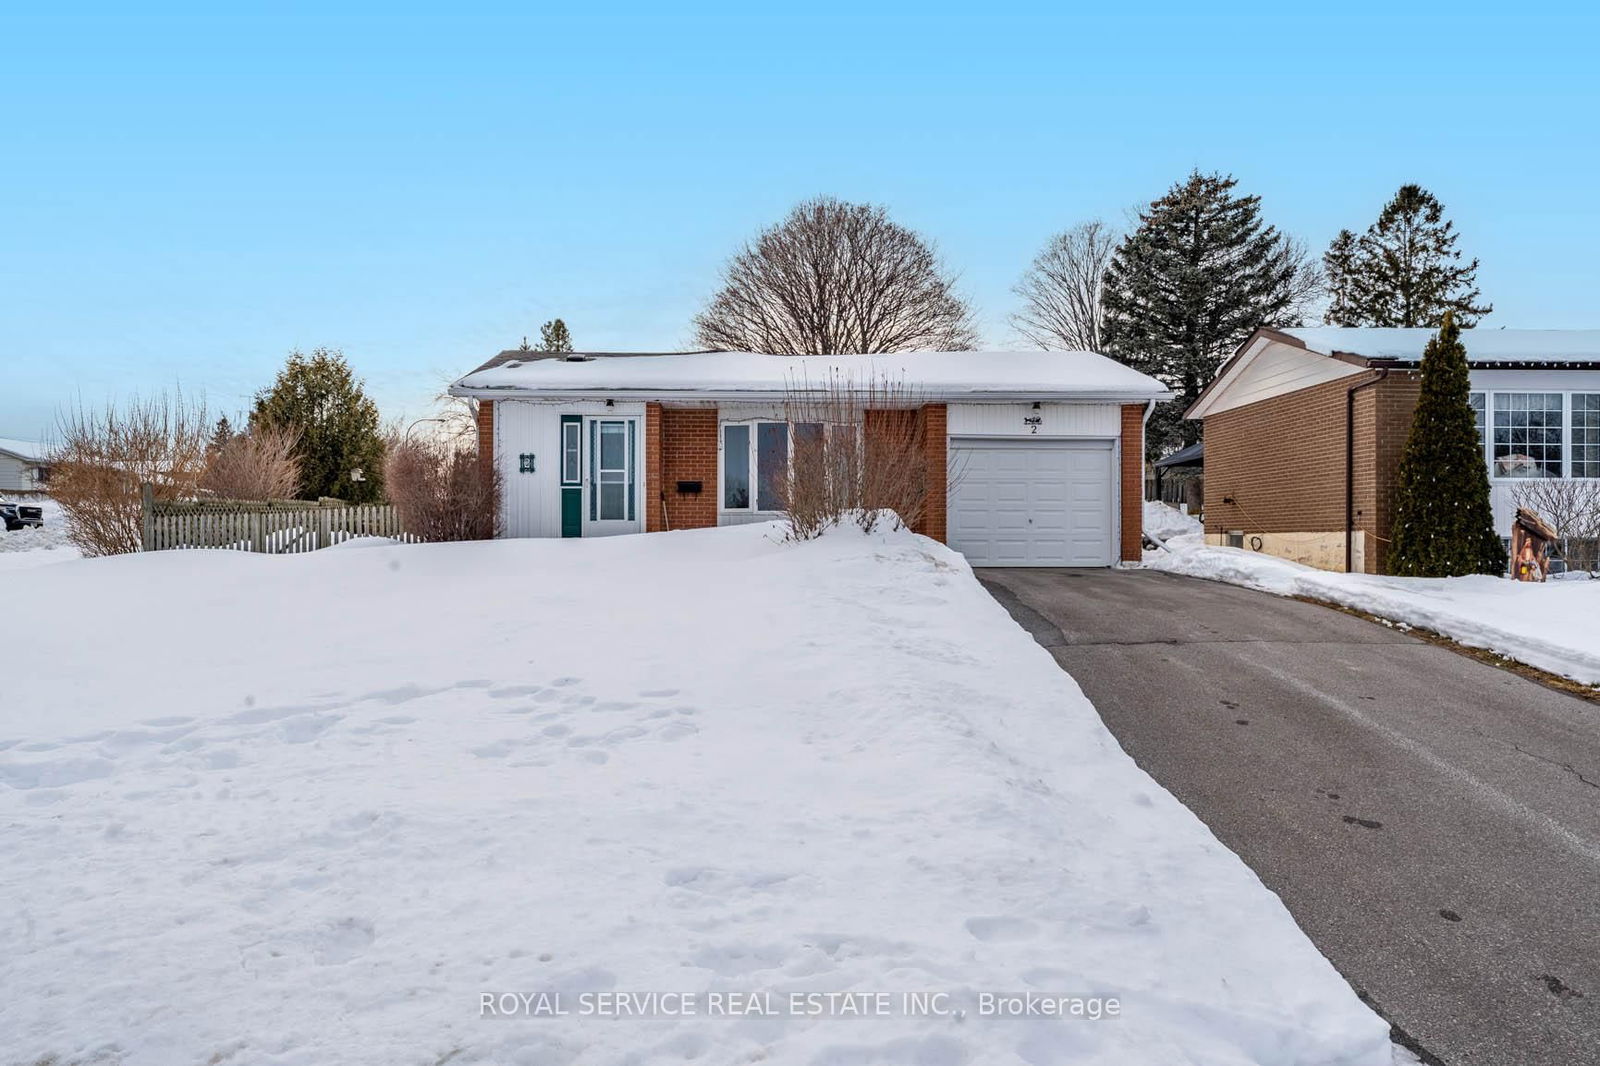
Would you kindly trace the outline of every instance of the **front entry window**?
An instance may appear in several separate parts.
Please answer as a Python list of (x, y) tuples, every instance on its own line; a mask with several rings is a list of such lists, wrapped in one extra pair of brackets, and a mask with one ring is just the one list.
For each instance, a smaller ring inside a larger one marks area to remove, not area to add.
[(592, 423), (591, 458), (593, 465), (591, 472), (591, 520), (610, 521), (631, 520), (631, 441), (632, 423), (621, 420), (597, 420)]

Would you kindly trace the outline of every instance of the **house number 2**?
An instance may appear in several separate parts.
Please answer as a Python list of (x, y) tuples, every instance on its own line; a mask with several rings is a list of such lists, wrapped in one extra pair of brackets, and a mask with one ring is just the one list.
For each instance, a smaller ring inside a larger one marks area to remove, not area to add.
[(1042, 423), (1042, 416), (1030, 416), (1024, 418), (1024, 424), (1028, 427), (1031, 434), (1037, 434), (1039, 428)]
[(519, 456), (519, 473), (536, 473), (535, 453), (521, 453)]

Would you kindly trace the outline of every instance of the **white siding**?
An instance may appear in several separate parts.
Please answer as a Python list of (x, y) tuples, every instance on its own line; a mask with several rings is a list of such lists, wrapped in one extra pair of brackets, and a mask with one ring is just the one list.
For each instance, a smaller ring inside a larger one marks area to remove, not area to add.
[[(504, 400), (496, 402), (494, 425), (496, 462), (503, 481), (503, 512), (506, 537), (557, 537), (561, 536), (560, 460), (560, 418), (572, 414), (644, 417), (644, 403), (620, 403), (608, 408), (603, 401), (565, 401), (553, 402)], [(536, 473), (519, 473), (519, 456), (526, 451), (536, 456)], [(641, 420), (638, 447), (642, 457), (643, 425)], [(636, 456), (641, 483), (644, 463)]]
[(1364, 373), (1363, 368), (1338, 359), (1274, 341), (1261, 340), (1256, 348), (1246, 354), (1216, 391), (1202, 402), (1201, 411), (1207, 416), (1316, 385)]
[[(1116, 404), (1042, 403), (1037, 410), (1029, 403), (962, 403), (947, 405), (947, 433), (950, 437), (1015, 436), (1115, 438), (1120, 435), (1120, 407)], [(1037, 428), (1025, 422), (1030, 418), (1040, 418)]]
[(33, 476), (35, 467), (30, 463), (26, 463), (8, 454), (0, 454), (0, 492), (30, 492), (39, 488)]

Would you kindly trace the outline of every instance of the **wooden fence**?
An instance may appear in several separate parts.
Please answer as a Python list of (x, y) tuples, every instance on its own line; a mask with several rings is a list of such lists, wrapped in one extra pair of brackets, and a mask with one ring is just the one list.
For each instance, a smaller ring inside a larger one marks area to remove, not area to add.
[(351, 505), (340, 501), (154, 501), (147, 485), (143, 497), (141, 541), (143, 551), (179, 549), (220, 549), (282, 554), (312, 551), (358, 537), (379, 536), (413, 541), (403, 530), (394, 507), (388, 504)]

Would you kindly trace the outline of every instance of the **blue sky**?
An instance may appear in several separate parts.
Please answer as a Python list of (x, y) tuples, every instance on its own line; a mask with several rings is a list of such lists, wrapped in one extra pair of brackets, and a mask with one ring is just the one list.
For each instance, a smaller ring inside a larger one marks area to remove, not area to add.
[(1364, 228), (1398, 184), (1419, 181), (1442, 197), (1496, 309), (1485, 326), (1600, 327), (1600, 215), (1592, 196), (1600, 170), (1600, 76), (1593, 52), (1600, 20), (1578, 8), (1525, 5), (1517, 14), (1393, 4), (1308, 13), (1286, 5), (969, 5), (639, 6), (389, 5), (26, 7), (0, 8), (0, 436), (39, 437), (62, 407), (181, 384), (224, 412), (242, 409), (292, 348), (341, 347), (389, 417), (418, 417), (446, 379), (561, 315), (581, 347), (659, 349), (690, 344), (690, 319), (715, 288), (718, 267), (739, 242), (815, 193), (875, 202), (935, 241), (976, 306), (988, 345), (1006, 345), (1014, 281), (1050, 233), (1095, 216), (1117, 220), (1196, 168), (1231, 172), (1263, 200), (1267, 218), (1320, 250), (1340, 227)]

